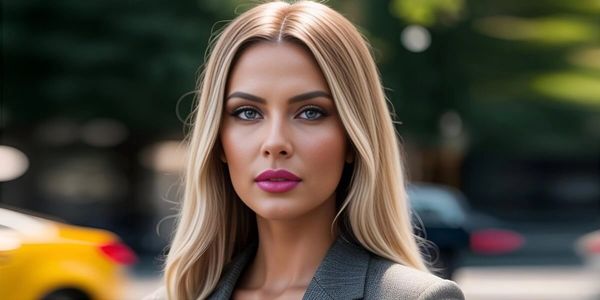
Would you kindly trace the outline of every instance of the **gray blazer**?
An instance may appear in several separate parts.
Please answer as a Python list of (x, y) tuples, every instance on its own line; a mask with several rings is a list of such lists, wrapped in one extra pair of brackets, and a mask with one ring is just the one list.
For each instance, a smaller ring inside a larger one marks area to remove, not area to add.
[[(401, 265), (375, 255), (358, 245), (347, 241), (341, 235), (328, 251), (324, 259), (319, 266), (304, 295), (303, 299), (386, 299), (411, 300), (464, 299), (463, 293), (455, 283), (415, 269)], [(213, 300), (230, 299), (238, 279), (245, 268), (251, 261), (255, 254), (256, 247), (249, 247), (232, 260), (225, 270), (213, 292), (208, 299)], [(161, 296), (147, 299), (165, 299)]]

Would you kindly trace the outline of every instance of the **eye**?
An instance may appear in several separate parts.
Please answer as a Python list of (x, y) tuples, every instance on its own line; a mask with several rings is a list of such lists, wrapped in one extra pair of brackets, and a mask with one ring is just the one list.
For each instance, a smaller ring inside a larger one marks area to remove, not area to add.
[(260, 113), (255, 109), (251, 107), (242, 107), (235, 109), (231, 114), (231, 115), (243, 120), (252, 120), (259, 119), (260, 117)]
[(309, 107), (305, 107), (305, 108), (299, 115), (301, 119), (312, 120), (313, 120), (319, 119), (326, 115), (325, 111), (320, 108), (316, 106), (307, 106)]

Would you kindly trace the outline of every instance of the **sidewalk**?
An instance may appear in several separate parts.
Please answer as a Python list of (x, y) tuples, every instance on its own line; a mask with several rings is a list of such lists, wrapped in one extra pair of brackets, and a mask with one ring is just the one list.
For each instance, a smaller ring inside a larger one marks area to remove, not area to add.
[[(600, 300), (600, 273), (574, 266), (545, 266), (543, 267), (468, 267), (459, 269), (456, 274), (455, 280), (462, 288), (467, 300), (562, 300), (566, 299), (573, 300)], [(131, 284), (127, 291), (125, 300), (139, 300), (160, 286), (160, 279), (156, 277), (138, 277), (132, 279)]]
[(473, 267), (461, 268), (456, 274), (455, 280), (462, 288), (467, 299), (472, 300), (552, 300), (564, 299), (575, 300), (600, 300), (600, 272), (573, 266), (545, 266), (541, 267)]

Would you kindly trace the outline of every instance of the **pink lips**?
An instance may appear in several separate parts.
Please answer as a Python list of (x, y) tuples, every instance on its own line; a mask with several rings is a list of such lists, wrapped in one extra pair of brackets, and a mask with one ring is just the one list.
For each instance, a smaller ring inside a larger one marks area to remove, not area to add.
[(267, 170), (258, 175), (255, 179), (257, 183), (258, 187), (265, 191), (273, 193), (281, 193), (289, 191), (296, 187), (300, 183), (301, 179), (292, 173), (282, 169), (278, 170)]

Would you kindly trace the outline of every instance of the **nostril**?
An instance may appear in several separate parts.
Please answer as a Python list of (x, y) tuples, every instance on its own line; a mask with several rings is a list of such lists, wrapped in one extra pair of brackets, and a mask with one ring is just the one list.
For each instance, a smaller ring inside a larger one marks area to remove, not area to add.
[(264, 154), (267, 156), (269, 156), (277, 153), (279, 157), (280, 156), (288, 156), (288, 151), (284, 150), (278, 151), (280, 152), (266, 150), (265, 152), (264, 150)]

